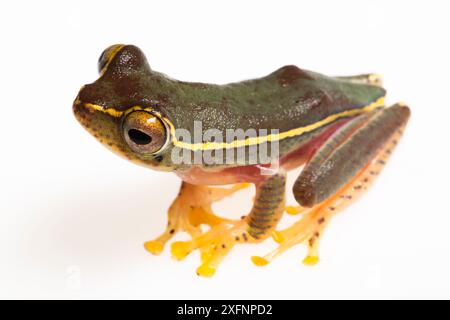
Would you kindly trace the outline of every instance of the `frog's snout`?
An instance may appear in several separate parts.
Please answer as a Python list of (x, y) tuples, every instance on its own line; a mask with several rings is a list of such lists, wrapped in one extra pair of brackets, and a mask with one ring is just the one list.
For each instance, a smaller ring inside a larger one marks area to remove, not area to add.
[[(95, 99), (89, 99), (94, 97), (89, 93), (96, 91), (90, 89), (95, 89), (93, 85), (86, 85), (81, 88), (79, 93), (72, 106), (73, 114), (80, 124), (94, 136), (98, 135), (99, 124), (101, 123), (104, 116), (101, 105), (97, 104)], [(87, 101), (93, 101), (96, 103), (85, 102)]]
[(77, 98), (73, 103), (72, 110), (74, 115), (77, 120), (85, 129), (89, 130), (91, 126), (92, 122), (92, 116), (91, 116), (89, 111), (84, 104), (80, 101), (78, 97)]
[(72, 110), (75, 117), (85, 130), (101, 143), (115, 152), (118, 153), (123, 154), (124, 150), (123, 140), (121, 136), (120, 123), (120, 118), (112, 116), (110, 113), (106, 112), (101, 106), (89, 103), (83, 103), (78, 97), (73, 104)]
[(82, 86), (74, 102), (73, 103), (72, 110), (75, 117), (83, 126), (84, 127), (89, 126), (88, 122), (90, 117), (89, 114), (89, 110), (87, 110), (86, 104), (82, 102), (85, 101), (83, 97), (85, 94), (86, 88), (90, 85), (85, 85), (83, 86)]

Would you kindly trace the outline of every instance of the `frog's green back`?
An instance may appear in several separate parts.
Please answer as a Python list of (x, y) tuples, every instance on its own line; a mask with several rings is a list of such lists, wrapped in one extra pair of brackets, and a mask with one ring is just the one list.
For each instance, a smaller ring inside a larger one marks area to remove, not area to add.
[(201, 121), (204, 130), (213, 128), (221, 130), (230, 129), (275, 129), (283, 131), (306, 126), (319, 121), (331, 115), (367, 106), (386, 94), (384, 89), (378, 86), (356, 83), (343, 79), (329, 77), (292, 66), (286, 66), (262, 78), (223, 85), (218, 85), (178, 81), (150, 69), (145, 56), (140, 49), (134, 46), (125, 46), (110, 63), (105, 73), (94, 83), (85, 87), (79, 99), (99, 105), (106, 109), (124, 111), (135, 105), (150, 107), (166, 116), (178, 128), (192, 130), (194, 120)]
[[(294, 66), (286, 66), (262, 78), (223, 85), (185, 82), (172, 79), (151, 69), (142, 51), (134, 46), (115, 45), (105, 51), (100, 60), (101, 77), (96, 81), (83, 87), (73, 105), (82, 105), (91, 112), (99, 111), (98, 120), (92, 120), (103, 133), (103, 139), (121, 146), (120, 153), (146, 161), (154, 156), (143, 154), (138, 156), (128, 151), (121, 138), (123, 118), (132, 110), (141, 109), (149, 110), (163, 118), (171, 131), (171, 142), (160, 155), (165, 157), (174, 146), (193, 151), (200, 150), (204, 151), (234, 148), (247, 148), (266, 141), (280, 141), (280, 155), (284, 155), (295, 149), (301, 144), (311, 140), (330, 124), (343, 118), (350, 117), (383, 105), (384, 89), (379, 86), (355, 82), (348, 78), (335, 78), (300, 69)], [(195, 137), (195, 122), (201, 122), (203, 133), (209, 129), (215, 129), (228, 141), (218, 143), (179, 140), (175, 136), (175, 129), (185, 129)], [(228, 140), (227, 129), (257, 130), (258, 135), (257, 139), (238, 138), (233, 140)], [(279, 131), (272, 137), (271, 130)], [(162, 165), (166, 159), (157, 163)], [(264, 134), (258, 131), (266, 130)]]
[(286, 66), (263, 78), (224, 85), (209, 85), (197, 83), (179, 83), (180, 90), (176, 96), (168, 97), (164, 100), (173, 102), (161, 106), (165, 114), (173, 120), (175, 127), (180, 128), (192, 129), (194, 120), (201, 121), (204, 130), (212, 128), (221, 130), (230, 129), (277, 129), (281, 132), (306, 126), (318, 122), (331, 115), (367, 106), (385, 95), (384, 89), (376, 86), (355, 83), (302, 70), (294, 66)]

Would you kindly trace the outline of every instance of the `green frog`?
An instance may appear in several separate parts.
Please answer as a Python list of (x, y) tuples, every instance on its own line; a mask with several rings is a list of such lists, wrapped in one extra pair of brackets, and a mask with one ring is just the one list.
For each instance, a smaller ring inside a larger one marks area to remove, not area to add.
[[(363, 193), (380, 173), (400, 138), (410, 115), (409, 107), (401, 103), (386, 108), (384, 101), (385, 95), (380, 76), (374, 74), (340, 77), (331, 77), (289, 65), (261, 78), (222, 85), (179, 81), (151, 69), (143, 52), (137, 46), (117, 44), (105, 49), (98, 62), (100, 77), (94, 83), (83, 86), (73, 104), (74, 115), (85, 129), (110, 150), (134, 163), (156, 170), (174, 172), (182, 181), (179, 193), (169, 209), (167, 228), (161, 235), (145, 243), (145, 249), (156, 255), (161, 253), (166, 243), (178, 232), (187, 232), (192, 240), (171, 243), (172, 257), (181, 260), (196, 249), (201, 252), (201, 263), (197, 270), (198, 275), (208, 277), (214, 275), (222, 260), (236, 245), (259, 243), (271, 237), (278, 243), (277, 248), (263, 256), (252, 256), (252, 261), (259, 266), (266, 265), (283, 252), (295, 245), (305, 242), (309, 251), (303, 262), (309, 265), (317, 263), (319, 242), (326, 226), (333, 216)], [(223, 218), (213, 214), (212, 204), (251, 184), (256, 188), (252, 210), (237, 220)], [(300, 166), (304, 167), (291, 189), (298, 204), (287, 207), (285, 201), (286, 173)], [(277, 225), (285, 212), (292, 215), (300, 215), (300, 219), (284, 230), (278, 230)], [(211, 227), (206, 231), (201, 231), (202, 224)]]

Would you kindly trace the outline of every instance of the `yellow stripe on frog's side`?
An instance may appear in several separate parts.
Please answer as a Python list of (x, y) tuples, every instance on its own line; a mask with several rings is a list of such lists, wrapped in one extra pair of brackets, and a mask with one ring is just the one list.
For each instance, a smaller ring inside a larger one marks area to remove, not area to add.
[(171, 121), (151, 108), (144, 108), (137, 106), (131, 108), (124, 112), (109, 108), (106, 109), (101, 106), (87, 103), (83, 105), (89, 108), (106, 113), (114, 117), (119, 117), (136, 110), (142, 110), (152, 112), (163, 120), (168, 126), (171, 134), (172, 142), (175, 146), (193, 151), (202, 151), (222, 149), (227, 149), (243, 147), (259, 144), (267, 142), (280, 141), (284, 139), (301, 135), (319, 128), (328, 124), (340, 118), (353, 116), (376, 109), (376, 108), (384, 106), (384, 96), (369, 104), (363, 107), (344, 111), (336, 114), (331, 115), (326, 118), (312, 124), (302, 127), (293, 129), (276, 134), (270, 134), (265, 136), (255, 137), (249, 137), (243, 140), (238, 140), (231, 142), (217, 142), (195, 143), (184, 142), (177, 140), (175, 133), (176, 129)]
[(334, 114), (322, 120), (304, 127), (297, 128), (276, 134), (271, 134), (266, 136), (256, 137), (250, 137), (243, 140), (237, 140), (229, 143), (225, 142), (220, 142), (192, 143), (177, 141), (174, 135), (175, 129), (169, 121), (169, 124), (173, 138), (173, 143), (178, 147), (195, 151), (203, 150), (201, 151), (223, 149), (236, 148), (254, 145), (267, 142), (278, 141), (303, 134), (314, 130), (332, 122), (340, 118), (352, 116), (373, 110), (384, 105), (384, 97), (381, 97), (374, 102), (362, 108), (347, 110), (340, 113)]

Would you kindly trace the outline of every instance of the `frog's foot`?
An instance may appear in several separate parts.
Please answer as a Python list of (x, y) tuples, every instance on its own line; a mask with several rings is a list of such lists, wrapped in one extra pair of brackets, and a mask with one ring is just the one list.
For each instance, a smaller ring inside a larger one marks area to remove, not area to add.
[(328, 223), (334, 215), (359, 197), (369, 186), (382, 169), (391, 153), (391, 149), (395, 146), (401, 134), (400, 130), (385, 147), (370, 164), (366, 165), (349, 183), (333, 196), (311, 208), (295, 207), (290, 208), (292, 214), (302, 213), (301, 219), (291, 226), (281, 231), (272, 231), (272, 238), (278, 243), (278, 247), (263, 257), (257, 256), (252, 257), (252, 261), (259, 266), (263, 266), (269, 263), (282, 253), (295, 245), (302, 243), (307, 243), (308, 247), (308, 253), (306, 257), (303, 261), (306, 265), (313, 265), (317, 263), (319, 259), (318, 253), (320, 240)]
[(331, 219), (332, 215), (336, 209), (334, 207), (332, 212), (331, 207), (327, 209), (321, 206), (318, 206), (304, 213), (301, 219), (290, 227), (281, 231), (274, 231), (272, 234), (272, 238), (279, 244), (277, 248), (269, 253), (262, 257), (256, 256), (252, 256), (252, 261), (258, 266), (263, 266), (269, 263), (282, 253), (293, 246), (304, 242), (308, 243), (309, 252), (307, 257), (304, 259), (304, 263), (309, 264), (315, 264), (318, 260), (318, 251), (319, 241), (327, 222)]
[[(326, 201), (312, 208), (302, 209), (302, 218), (297, 222), (291, 226), (281, 231), (273, 231), (272, 238), (279, 244), (277, 248), (266, 255), (262, 257), (256, 256), (252, 257), (252, 261), (258, 266), (262, 266), (266, 265), (286, 250), (300, 243), (307, 243), (308, 247), (308, 256), (302, 261), (309, 266), (318, 263), (318, 252), (320, 240), (326, 226), (333, 216), (354, 198), (357, 195), (351, 192), (351, 188), (347, 188), (327, 201)], [(367, 189), (366, 183), (361, 183), (361, 187), (356, 190)]]
[(247, 187), (250, 184), (237, 184), (230, 188), (214, 188), (206, 186), (199, 186), (190, 184), (183, 182), (177, 197), (169, 209), (169, 217), (166, 229), (160, 236), (153, 240), (146, 242), (144, 245), (147, 250), (153, 254), (157, 255), (161, 253), (166, 243), (176, 234), (180, 232), (187, 232), (193, 238), (202, 234), (200, 226), (203, 224), (212, 227), (218, 224), (229, 221), (213, 214), (211, 207), (212, 203), (232, 194), (237, 191)]
[(286, 206), (285, 211), (290, 215), (306, 214), (307, 213), (313, 209), (311, 208), (305, 207), (298, 205), (296, 206)]
[(224, 258), (237, 243), (250, 243), (258, 241), (248, 233), (248, 224), (243, 220), (238, 221), (226, 221), (216, 225), (207, 232), (201, 235), (194, 237), (191, 241), (173, 242), (171, 250), (173, 257), (178, 260), (182, 260), (189, 254), (198, 248), (201, 253), (201, 259), (202, 263), (197, 269), (197, 274), (200, 276), (210, 277), (214, 275), (218, 266)]
[(207, 232), (199, 236), (194, 237), (191, 241), (181, 242), (177, 242), (172, 245), (172, 255), (177, 259), (181, 260), (194, 250), (199, 249), (201, 253), (202, 264), (197, 270), (197, 275), (209, 277), (213, 275), (221, 262), (234, 246), (239, 243), (256, 243), (262, 241), (271, 235), (272, 231), (276, 226), (283, 213), (285, 206), (284, 198), (286, 177), (284, 172), (282, 171), (268, 177), (256, 185), (256, 192), (254, 204), (249, 214), (238, 221), (225, 221), (215, 225)]

